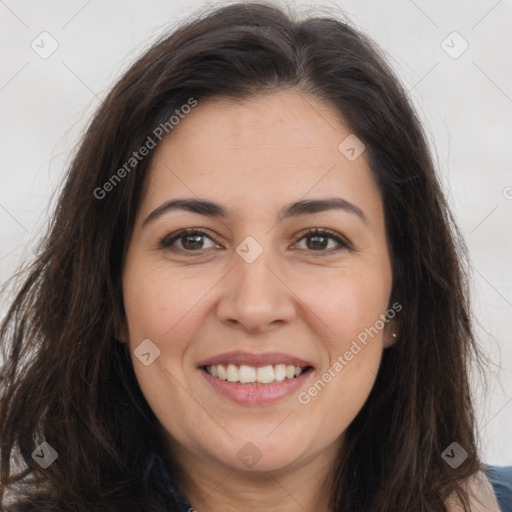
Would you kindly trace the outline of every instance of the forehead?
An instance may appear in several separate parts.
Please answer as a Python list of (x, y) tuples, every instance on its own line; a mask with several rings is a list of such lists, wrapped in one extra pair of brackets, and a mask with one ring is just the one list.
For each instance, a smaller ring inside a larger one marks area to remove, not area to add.
[(157, 147), (152, 163), (143, 208), (155, 207), (171, 198), (186, 196), (208, 197), (228, 205), (233, 212), (240, 209), (277, 208), (301, 198), (341, 195), (348, 201), (359, 203), (376, 216), (380, 213), (380, 195), (368, 166), (365, 153), (353, 161), (349, 160), (339, 147), (352, 133), (349, 127), (332, 107), (310, 96), (291, 90), (243, 100), (216, 98), (202, 101), (174, 127), (172, 131)]
[[(296, 165), (304, 155), (308, 159), (307, 163), (321, 163), (320, 156), (328, 157), (329, 151), (338, 147), (340, 134), (350, 135), (350, 129), (342, 122), (341, 118), (333, 108), (310, 96), (292, 91), (283, 91), (277, 93), (262, 95), (243, 100), (224, 98), (215, 98), (202, 101), (173, 130), (166, 142), (168, 146), (180, 145), (189, 158), (192, 154), (203, 155), (205, 150), (219, 154), (230, 152), (230, 156), (244, 159), (254, 151), (268, 163), (282, 156), (292, 164)], [(300, 155), (293, 156), (291, 150), (296, 150), (299, 146), (302, 151)]]

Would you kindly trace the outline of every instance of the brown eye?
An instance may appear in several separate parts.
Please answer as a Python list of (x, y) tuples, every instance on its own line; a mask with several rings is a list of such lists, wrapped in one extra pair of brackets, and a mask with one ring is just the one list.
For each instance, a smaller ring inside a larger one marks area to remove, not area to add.
[[(197, 252), (209, 248), (204, 246), (205, 242), (205, 239), (208, 239), (216, 246), (215, 242), (204, 232), (199, 230), (182, 230), (163, 239), (160, 244), (160, 248), (171, 248), (185, 252)], [(177, 241), (179, 245), (175, 245)]]
[[(328, 230), (315, 229), (307, 232), (302, 236), (300, 240), (306, 240), (306, 249), (315, 252), (336, 252), (342, 249), (350, 249), (349, 244), (335, 233)], [(335, 242), (334, 248), (332, 247), (329, 248), (329, 243), (333, 241)]]
[[(174, 250), (178, 252), (200, 252), (209, 248), (220, 247), (206, 232), (195, 229), (188, 229), (174, 233), (164, 238), (160, 243), (160, 248)], [(351, 245), (333, 231), (322, 229), (316, 229), (306, 232), (298, 241), (306, 240), (305, 247), (298, 247), (311, 252), (328, 254), (335, 253), (341, 250), (352, 250)], [(209, 240), (213, 245), (209, 247), (205, 246), (206, 240)], [(331, 245), (334, 241), (334, 246)]]

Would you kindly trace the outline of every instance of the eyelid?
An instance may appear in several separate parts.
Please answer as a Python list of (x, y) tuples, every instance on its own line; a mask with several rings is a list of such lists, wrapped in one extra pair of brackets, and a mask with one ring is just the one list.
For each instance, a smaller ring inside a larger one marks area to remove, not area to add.
[(314, 254), (315, 252), (319, 255), (332, 254), (336, 254), (342, 250), (354, 251), (352, 243), (345, 237), (339, 233), (328, 228), (321, 227), (317, 228), (309, 228), (300, 233), (297, 237), (295, 244), (304, 238), (308, 236), (322, 235), (332, 239), (336, 241), (340, 247), (340, 248), (333, 250), (311, 251), (307, 251)]
[[(340, 247), (336, 249), (328, 249), (316, 251), (304, 249), (308, 252), (320, 256), (336, 254), (343, 250), (354, 252), (353, 245), (341, 234), (328, 228), (316, 228), (308, 228), (297, 235), (295, 245), (304, 238), (322, 235), (335, 241)], [(195, 235), (202, 236), (208, 238), (216, 244), (221, 245), (215, 240), (215, 236), (208, 230), (204, 228), (185, 228), (165, 236), (160, 241), (158, 245), (159, 249), (169, 249), (188, 254), (196, 253), (201, 255), (206, 249), (200, 249), (196, 251), (185, 250), (175, 247), (171, 247), (173, 243), (183, 237)]]
[[(166, 249), (171, 248), (171, 244), (183, 237), (187, 236), (198, 235), (203, 236), (209, 238), (218, 245), (220, 245), (215, 239), (213, 235), (210, 232), (210, 231), (204, 228), (185, 228), (172, 233), (165, 236), (158, 242), (158, 247), (162, 249)], [(179, 251), (190, 253), (194, 252), (199, 253), (203, 250), (193, 251), (186, 251), (178, 248), (174, 248)]]

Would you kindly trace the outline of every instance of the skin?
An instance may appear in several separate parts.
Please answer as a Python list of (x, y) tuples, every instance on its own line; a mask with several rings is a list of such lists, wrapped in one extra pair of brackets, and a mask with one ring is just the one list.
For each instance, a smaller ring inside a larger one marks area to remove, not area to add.
[[(343, 447), (343, 434), (364, 404), (373, 386), (384, 349), (393, 344), (394, 321), (388, 322), (308, 404), (300, 404), (295, 393), (277, 402), (263, 405), (239, 405), (219, 395), (205, 380), (196, 363), (214, 355), (233, 350), (256, 352), (284, 352), (311, 361), (315, 368), (301, 389), (306, 390), (345, 353), (360, 333), (373, 325), (391, 306), (392, 273), (384, 223), (383, 204), (364, 152), (354, 161), (349, 161), (337, 147), (352, 131), (329, 105), (293, 91), (283, 91), (243, 101), (212, 99), (200, 102), (155, 150), (147, 185), (138, 213), (123, 269), (123, 289), (128, 331), (118, 337), (129, 344), (136, 376), (146, 399), (159, 420), (167, 454), (179, 463), (186, 474), (178, 483), (193, 505), (199, 512), (244, 510), (327, 511), (330, 479), (336, 455)], [(301, 199), (316, 199), (338, 196), (360, 207), (368, 222), (344, 210), (330, 210), (279, 221), (278, 213), (285, 205)], [(223, 220), (185, 211), (170, 211), (142, 226), (150, 212), (172, 198), (204, 198), (224, 205), (231, 214)], [(302, 233), (313, 228), (328, 228), (349, 241), (353, 251), (342, 248), (331, 238), (318, 248)], [(186, 227), (209, 231), (198, 243), (182, 237), (173, 243), (182, 253), (159, 246), (161, 239)], [(248, 263), (235, 252), (238, 245), (250, 235), (264, 250), (254, 262)], [(147, 367), (132, 352), (147, 338), (160, 349), (160, 355)], [(249, 469), (236, 455), (248, 441), (257, 447), (262, 457)]]

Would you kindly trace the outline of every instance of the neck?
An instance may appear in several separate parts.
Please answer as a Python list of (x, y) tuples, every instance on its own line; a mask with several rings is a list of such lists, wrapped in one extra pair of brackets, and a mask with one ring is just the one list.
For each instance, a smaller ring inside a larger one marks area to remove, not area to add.
[(266, 471), (239, 470), (220, 465), (204, 458), (199, 459), (194, 453), (177, 453), (174, 446), (174, 457), (181, 469), (180, 474), (175, 476), (176, 483), (186, 496), (192, 507), (199, 512), (237, 512), (242, 509), (247, 512), (259, 512), (263, 510), (270, 512), (304, 512), (304, 510), (314, 510), (318, 512), (330, 512), (329, 503), (333, 481), (334, 465), (339, 445), (331, 447), (322, 454), (303, 464), (292, 469), (285, 469)]

